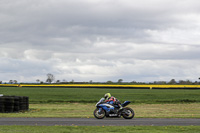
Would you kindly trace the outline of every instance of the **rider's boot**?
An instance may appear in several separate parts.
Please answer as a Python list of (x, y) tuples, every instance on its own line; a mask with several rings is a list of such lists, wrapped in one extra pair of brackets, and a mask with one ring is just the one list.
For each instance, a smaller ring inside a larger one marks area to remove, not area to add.
[(119, 111), (120, 111), (124, 108), (120, 105), (122, 104), (118, 104), (119, 108), (120, 106)]

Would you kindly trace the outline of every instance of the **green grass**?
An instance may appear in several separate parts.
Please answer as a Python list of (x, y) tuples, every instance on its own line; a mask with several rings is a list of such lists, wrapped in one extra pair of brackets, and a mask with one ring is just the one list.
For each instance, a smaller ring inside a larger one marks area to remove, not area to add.
[[(128, 89), (88, 88), (55, 88), (23, 87), (0, 87), (0, 94), (8, 95), (25, 96), (29, 96), (30, 103), (30, 109), (28, 112), (12, 113), (0, 113), (0, 117), (88, 117), (93, 117), (93, 110), (95, 109), (94, 102), (97, 102), (105, 93), (109, 92), (116, 97), (121, 101), (129, 100), (133, 102), (130, 107), (134, 109), (136, 114), (135, 117), (166, 118), (200, 118), (200, 105), (200, 90), (184, 90), (172, 89), (154, 90), (132, 89)], [(58, 126), (0, 126), (0, 133), (47, 133), (75, 133), (112, 132), (119, 133), (117, 132), (142, 133), (199, 133), (200, 129), (200, 126), (75, 126)], [(80, 103), (70, 103), (72, 102), (82, 102)]]
[(110, 93), (121, 101), (129, 100), (130, 101), (136, 103), (191, 103), (200, 102), (200, 90), (184, 89), (159, 89), (154, 90), (142, 89), (121, 89), (99, 88), (61, 88), (41, 87), (0, 87), (0, 94), (9, 95), (25, 96), (29, 96), (30, 103), (45, 103), (66, 102), (83, 102), (87, 103), (91, 102), (93, 103), (98, 101), (105, 93), (110, 92)]
[(104, 132), (109, 133), (113, 132), (118, 133), (142, 133), (185, 133), (199, 133), (200, 129), (200, 126), (0, 126), (0, 132), (3, 133), (46, 133), (100, 133)]
[[(95, 107), (93, 103), (86, 103), (88, 104), (82, 103), (74, 103), (58, 104), (54, 104), (50, 103), (52, 104), (30, 104), (30, 110), (25, 112), (15, 113), (0, 113), (0, 117), (63, 117), (69, 117), (76, 118), (74, 117), (90, 118), (94, 118), (93, 113)], [(137, 105), (131, 104), (128, 106), (135, 110), (135, 118), (200, 118), (200, 103), (192, 103), (190, 104), (135, 104)]]

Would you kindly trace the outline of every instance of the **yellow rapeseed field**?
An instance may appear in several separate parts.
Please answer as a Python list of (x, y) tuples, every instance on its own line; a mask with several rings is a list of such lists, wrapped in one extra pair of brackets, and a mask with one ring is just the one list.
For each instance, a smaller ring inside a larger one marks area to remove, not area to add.
[(147, 84), (143, 85), (145, 84), (137, 85), (139, 84), (135, 85), (131, 85), (109, 84), (0, 84), (0, 86), (17, 87), (106, 87), (127, 88), (151, 88), (149, 89), (156, 88), (200, 88), (200, 85), (153, 85)]

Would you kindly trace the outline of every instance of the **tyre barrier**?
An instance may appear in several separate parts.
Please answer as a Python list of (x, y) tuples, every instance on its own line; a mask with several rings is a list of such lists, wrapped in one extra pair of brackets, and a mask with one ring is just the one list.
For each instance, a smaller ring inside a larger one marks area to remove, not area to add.
[(26, 96), (0, 96), (0, 113), (10, 113), (14, 112), (27, 111), (29, 108), (29, 98)]

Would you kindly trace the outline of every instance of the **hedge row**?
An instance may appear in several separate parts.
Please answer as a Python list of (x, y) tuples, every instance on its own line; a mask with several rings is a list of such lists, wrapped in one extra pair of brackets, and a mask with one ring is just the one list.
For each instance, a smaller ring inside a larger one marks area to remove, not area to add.
[(1, 96), (0, 99), (0, 113), (9, 113), (14, 112), (25, 111), (29, 109), (29, 97), (23, 96)]

